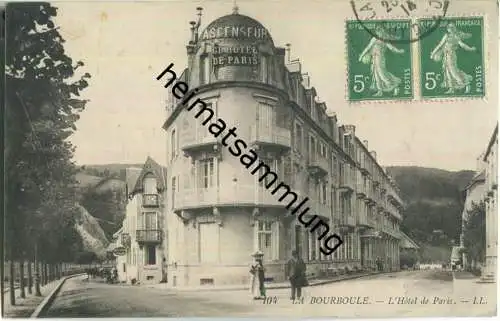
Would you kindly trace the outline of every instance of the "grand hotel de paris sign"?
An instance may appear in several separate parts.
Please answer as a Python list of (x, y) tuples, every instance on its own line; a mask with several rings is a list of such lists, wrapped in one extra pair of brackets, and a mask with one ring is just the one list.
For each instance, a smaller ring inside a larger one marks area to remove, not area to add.
[(255, 66), (259, 64), (259, 52), (257, 43), (268, 38), (268, 34), (266, 29), (262, 27), (247, 26), (239, 25), (238, 26), (233, 25), (229, 26), (223, 26), (211, 28), (204, 31), (201, 38), (203, 40), (208, 40), (229, 38), (243, 40), (252, 40), (256, 43), (249, 45), (231, 46), (215, 45), (212, 51), (213, 55), (212, 61), (213, 65), (219, 67), (231, 65), (242, 66)]

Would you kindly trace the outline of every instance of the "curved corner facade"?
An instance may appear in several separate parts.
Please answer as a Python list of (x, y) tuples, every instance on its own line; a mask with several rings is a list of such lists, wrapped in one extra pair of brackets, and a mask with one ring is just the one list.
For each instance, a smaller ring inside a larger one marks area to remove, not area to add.
[[(268, 281), (284, 281), (285, 267), (292, 250), (299, 250), (308, 265), (308, 276), (315, 277), (357, 269), (374, 269), (377, 258), (382, 261), (384, 270), (397, 270), (399, 266), (399, 227), (403, 205), (396, 185), (376, 160), (376, 153), (368, 151), (368, 142), (357, 139), (354, 125), (340, 125), (335, 114), (326, 112), (326, 104), (316, 100), (316, 92), (302, 72), (300, 62), (288, 60), (286, 48), (276, 47), (267, 29), (253, 18), (234, 13), (215, 20), (199, 33), (199, 24), (193, 27), (191, 40), (187, 46), (188, 68), (174, 67), (179, 79), (189, 85), (190, 102), (202, 101), (207, 105), (197, 104), (190, 110), (168, 89), (166, 123), (168, 160), (165, 226), (168, 285), (173, 286), (188, 286), (236, 284), (248, 284), (251, 254), (257, 250), (263, 251)], [(301, 198), (308, 197), (311, 214), (317, 214), (335, 232), (342, 237), (344, 244), (330, 256), (320, 252), (321, 244), (317, 233), (312, 233), (288, 213), (286, 200), (282, 202), (265, 187), (270, 177), (266, 174), (270, 169)], [(258, 155), (259, 160), (269, 167), (243, 166), (241, 158), (245, 153)], [(226, 128), (217, 138), (209, 130), (210, 124), (216, 123), (220, 126), (222, 120)], [(223, 139), (233, 126), (235, 135)], [(237, 144), (237, 138), (246, 143)]]

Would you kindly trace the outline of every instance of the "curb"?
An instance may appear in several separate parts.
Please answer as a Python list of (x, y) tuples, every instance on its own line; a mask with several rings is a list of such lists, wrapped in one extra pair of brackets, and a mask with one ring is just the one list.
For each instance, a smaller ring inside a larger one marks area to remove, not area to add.
[(44, 312), (50, 305), (53, 301), (60, 290), (65, 281), (71, 278), (73, 278), (78, 276), (87, 275), (84, 273), (80, 273), (82, 274), (78, 274), (67, 276), (61, 279), (59, 283), (55, 287), (43, 300), (36, 308), (34, 312), (31, 314), (30, 318), (38, 318), (42, 312)]
[[(397, 270), (392, 272), (383, 272), (379, 273), (377, 272), (373, 273), (365, 274), (354, 275), (338, 279), (325, 280), (314, 283), (310, 283), (307, 287), (311, 287), (350, 280), (356, 279), (378, 275), (391, 274), (399, 272)], [(209, 292), (224, 291), (238, 291), (247, 290), (249, 289), (248, 285), (247, 287), (243, 286), (244, 287), (232, 288), (216, 288), (218, 287), (201, 289), (199, 288), (194, 289), (186, 288), (177, 288), (173, 287), (168, 289), (175, 290), (181, 292), (204, 292), (211, 291)], [(286, 289), (290, 288), (290, 285), (280, 285), (266, 284), (266, 290), (281, 289)], [(148, 288), (157, 288), (152, 286), (151, 286)]]

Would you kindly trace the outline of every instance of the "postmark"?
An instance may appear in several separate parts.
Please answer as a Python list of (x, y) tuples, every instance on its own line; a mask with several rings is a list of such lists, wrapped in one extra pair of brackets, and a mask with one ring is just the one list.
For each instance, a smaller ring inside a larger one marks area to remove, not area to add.
[[(411, 32), (411, 20), (378, 20), (370, 22), (346, 21), (346, 31), (348, 83), (348, 101), (381, 100), (408, 100), (413, 98), (413, 76), (411, 44), (408, 42), (396, 45), (379, 39), (381, 38), (392, 39), (399, 37), (408, 37)], [(384, 26), (388, 26), (399, 31), (392, 35)], [(364, 28), (370, 28), (371, 32), (367, 33)], [(372, 33), (378, 34), (375, 38)]]
[[(483, 42), (484, 34), (484, 24), (483, 17), (444, 18), (433, 34), (421, 40), (419, 44), (420, 68), (420, 90), (422, 98), (480, 97), (485, 97), (485, 67)], [(429, 19), (418, 19), (419, 26), (432, 23)]]
[[(423, 1), (401, 0), (351, 0), (350, 3), (356, 19), (360, 22), (366, 32), (370, 33), (374, 38), (394, 44), (399, 44), (416, 42), (432, 33), (438, 27), (441, 20), (446, 16), (449, 6), (449, 0), (431, 0)], [(387, 30), (390, 34), (399, 36), (385, 39), (380, 34), (376, 33), (365, 24), (374, 20), (390, 20), (402, 17), (410, 19), (417, 17), (429, 17), (433, 23), (422, 26), (415, 21), (411, 22), (411, 33), (402, 32), (398, 35), (401, 29), (395, 28), (389, 24), (381, 24), (381, 27)]]

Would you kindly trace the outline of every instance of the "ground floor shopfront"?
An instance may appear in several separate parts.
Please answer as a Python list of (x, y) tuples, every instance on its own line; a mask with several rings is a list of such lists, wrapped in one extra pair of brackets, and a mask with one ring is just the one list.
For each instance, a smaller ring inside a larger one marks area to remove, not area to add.
[(318, 239), (318, 233), (312, 233), (283, 209), (275, 208), (227, 207), (184, 211), (169, 216), (168, 229), (167, 277), (169, 286), (231, 285), (248, 284), (250, 277), (249, 270), (253, 253), (258, 250), (264, 253), (264, 263), (266, 270), (266, 279), (270, 282), (280, 282), (286, 279), (286, 263), (290, 259), (292, 250), (298, 250), (307, 264), (307, 274), (309, 278), (323, 277), (329, 274), (342, 274), (363, 269), (375, 269), (377, 258), (383, 263), (383, 269), (389, 271), (399, 269), (399, 247), (397, 239), (385, 236), (366, 237), (360, 228), (354, 227), (337, 232), (344, 242), (332, 255), (325, 255), (321, 250), (323, 241)]

